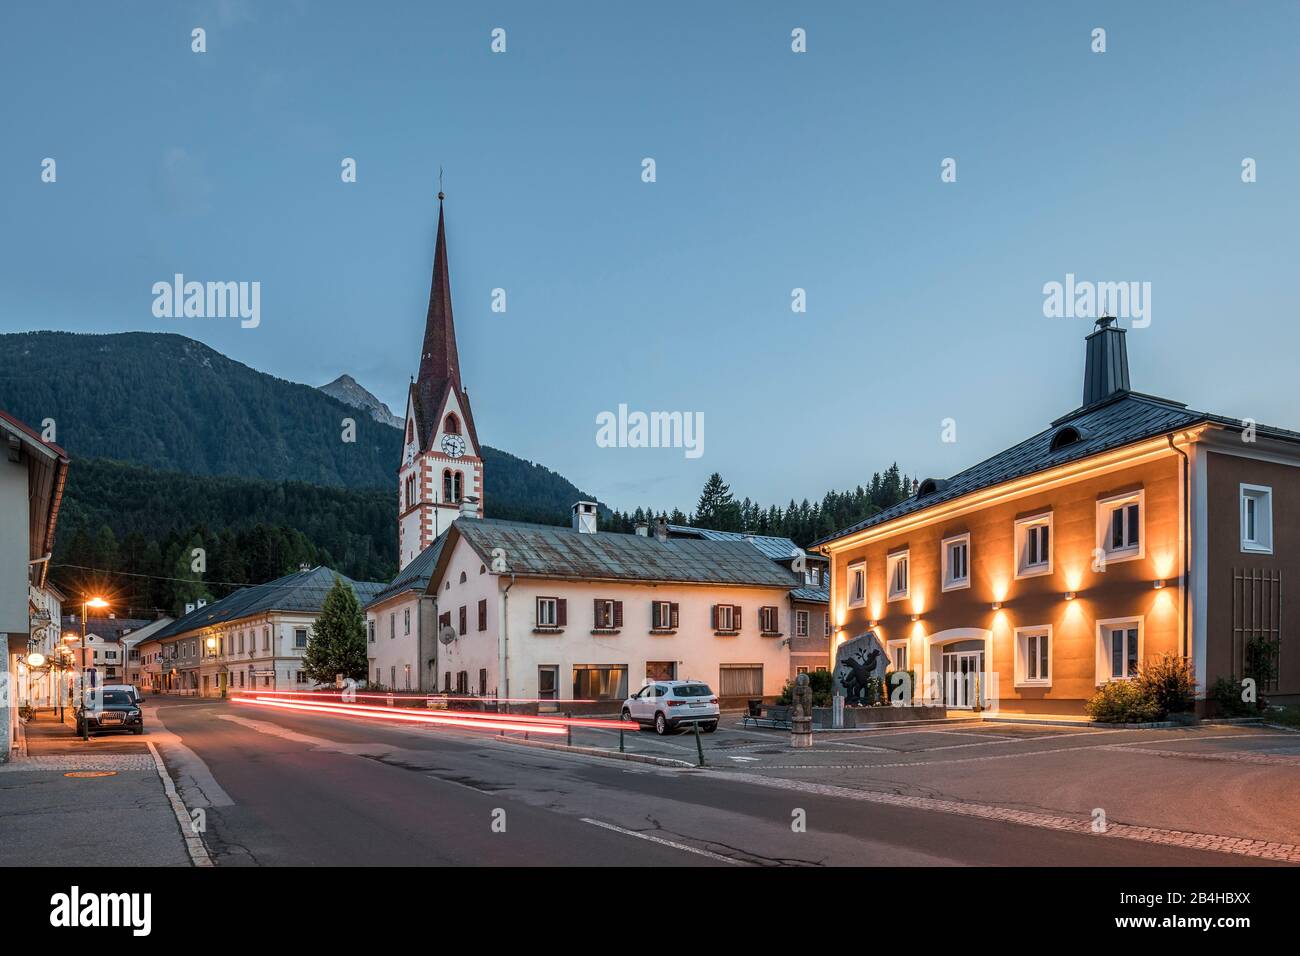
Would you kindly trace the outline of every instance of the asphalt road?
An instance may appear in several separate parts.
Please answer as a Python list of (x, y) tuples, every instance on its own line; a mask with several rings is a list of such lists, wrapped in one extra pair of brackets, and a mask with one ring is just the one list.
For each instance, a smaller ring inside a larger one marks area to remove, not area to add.
[(512, 746), (466, 732), (392, 726), (382, 722), (284, 712), (217, 701), (150, 699), (149, 730), (186, 805), (201, 812), (204, 843), (217, 866), (334, 865), (1047, 865), (1222, 866), (1249, 862), (1236, 856), (1097, 837), (902, 807), (866, 803), (810, 792), (779, 790), (706, 771), (671, 769)]

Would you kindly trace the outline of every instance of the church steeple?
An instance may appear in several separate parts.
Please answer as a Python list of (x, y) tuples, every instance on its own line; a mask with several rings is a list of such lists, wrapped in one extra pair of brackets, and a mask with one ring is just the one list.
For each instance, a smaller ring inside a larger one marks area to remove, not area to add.
[(438, 191), (439, 211), (429, 302), (417, 377), (410, 385), (402, 463), (399, 467), (399, 561), (402, 568), (428, 547), (457, 516), (477, 517), (483, 513), (483, 463), (467, 391), (462, 384), (452, 311), (443, 193)]
[(439, 214), (429, 301), (417, 383), (417, 393), (420, 405), (421, 438), (426, 444), (432, 431), (436, 430), (437, 414), (449, 387), (458, 393), (462, 390), (452, 308), (443, 204), (445, 194), (439, 191)]

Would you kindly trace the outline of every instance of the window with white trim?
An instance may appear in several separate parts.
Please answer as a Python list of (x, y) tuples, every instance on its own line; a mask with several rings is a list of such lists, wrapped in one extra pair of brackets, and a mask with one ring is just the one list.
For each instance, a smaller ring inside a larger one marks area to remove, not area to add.
[(779, 609), (775, 606), (764, 606), (760, 608), (760, 631), (765, 634), (775, 634), (779, 632)]
[(910, 596), (909, 559), (910, 552), (906, 550), (887, 556), (887, 574), (888, 588), (887, 599), (891, 601), (904, 599)]
[(1097, 504), (1097, 548), (1105, 555), (1106, 562), (1111, 562), (1141, 558), (1144, 552), (1143, 516), (1144, 508), (1144, 492), (1141, 490), (1099, 500)]
[(809, 632), (809, 612), (805, 610), (796, 610), (795, 615), (795, 637), (807, 637)]
[(1273, 553), (1272, 538), (1272, 492), (1270, 487), (1242, 483), (1240, 487), (1241, 517), (1240, 535), (1242, 552), (1262, 553), (1269, 554)]
[(1136, 677), (1142, 659), (1143, 619), (1139, 617), (1101, 620), (1097, 622), (1098, 635), (1097, 684), (1112, 680), (1126, 680)]
[(558, 599), (553, 597), (538, 597), (536, 603), (537, 627), (558, 627)]
[(890, 640), (887, 647), (890, 669), (896, 672), (905, 672), (908, 668), (908, 644), (906, 640)]
[(848, 566), (848, 607), (860, 607), (865, 605), (865, 562), (857, 562)]
[(1015, 682), (1017, 686), (1051, 686), (1051, 646), (1052, 628), (1049, 624), (1042, 626), (1020, 627), (1015, 629)]
[(1018, 519), (1015, 524), (1015, 557), (1017, 578), (1051, 574), (1053, 569), (1052, 536), (1053, 515), (1049, 513)]
[(968, 533), (944, 539), (942, 543), (942, 559), (944, 572), (942, 590), (947, 591), (970, 587), (970, 537)]
[(735, 630), (735, 607), (731, 605), (720, 605), (715, 605), (715, 630), (720, 631), (730, 631)]

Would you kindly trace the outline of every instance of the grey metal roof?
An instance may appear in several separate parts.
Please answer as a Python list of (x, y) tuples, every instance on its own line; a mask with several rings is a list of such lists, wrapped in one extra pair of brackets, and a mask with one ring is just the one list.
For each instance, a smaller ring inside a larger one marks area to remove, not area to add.
[(821, 588), (802, 587), (791, 590), (790, 596), (793, 600), (805, 602), (820, 603), (829, 603), (829, 588)]
[(425, 591), (446, 539), (448, 531), (444, 530), (431, 545), (414, 558), (405, 568), (401, 569), (392, 582), (385, 586), (363, 605), (367, 608), (380, 603), (406, 591)]
[(564, 528), (487, 519), (461, 518), (452, 525), (490, 566), (494, 548), (503, 548), (509, 573), (537, 577), (575, 579), (602, 579), (780, 587), (787, 589), (799, 583), (798, 577), (766, 557), (746, 541), (722, 541), (681, 538), (660, 541), (652, 536), (606, 533), (587, 534)]
[(165, 639), (206, 627), (215, 626), (269, 611), (294, 611), (316, 613), (320, 611), (336, 576), (352, 588), (362, 606), (368, 603), (374, 595), (388, 586), (382, 582), (357, 582), (327, 567), (319, 566), (312, 569), (292, 573), (264, 584), (247, 587), (183, 616), (153, 635), (154, 639)]
[[(693, 537), (717, 541), (745, 541), (772, 560), (781, 561), (789, 560), (804, 553), (792, 540), (786, 537), (747, 534), (742, 532), (721, 531), (691, 526), (669, 524), (668, 528), (671, 534), (685, 537)], [(814, 558), (820, 560), (820, 556), (810, 555)]]
[[(1135, 392), (1122, 392), (1104, 401), (1078, 409), (1055, 421), (1044, 431), (957, 474), (931, 494), (913, 496), (858, 523), (816, 541), (811, 548), (857, 532), (1005, 482), (1120, 447), (1205, 422), (1241, 429), (1244, 425), (1240, 419), (1192, 410), (1180, 403)], [(1300, 441), (1300, 433), (1270, 426), (1255, 425), (1257, 435), (1289, 441)], [(1073, 427), (1081, 434), (1079, 440), (1052, 450), (1053, 439), (1061, 430)]]

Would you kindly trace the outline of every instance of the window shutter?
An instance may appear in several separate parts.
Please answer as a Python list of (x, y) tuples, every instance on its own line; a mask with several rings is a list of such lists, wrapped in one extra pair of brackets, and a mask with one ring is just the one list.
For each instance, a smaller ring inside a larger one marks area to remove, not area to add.
[(623, 602), (619, 601), (614, 601), (614, 616), (613, 627), (617, 628), (621, 628), (623, 624)]
[(567, 599), (560, 597), (557, 601), (557, 626), (564, 627), (567, 623)]
[(737, 631), (741, 629), (741, 606), (733, 606), (733, 629)]
[(594, 627), (598, 628), (607, 627), (608, 625), (603, 616), (604, 607), (604, 603), (601, 599), (597, 598), (592, 600), (594, 606), (593, 613)]
[(716, 630), (718, 626), (718, 606), (716, 605), (711, 606), (710, 614), (711, 628), (712, 629)]
[(460, 606), (458, 616), (459, 634), (463, 636), (467, 633), (467, 606)]
[(678, 603), (671, 603), (670, 608), (670, 615), (671, 619), (669, 625), (671, 629), (677, 629), (679, 618), (679, 607)]
[(651, 601), (652, 619), (652, 629), (656, 629), (665, 626), (661, 623), (660, 616), (660, 603), (657, 601)]
[(484, 631), (487, 627), (487, 603), (486, 599), (481, 599), (478, 603), (478, 631)]

